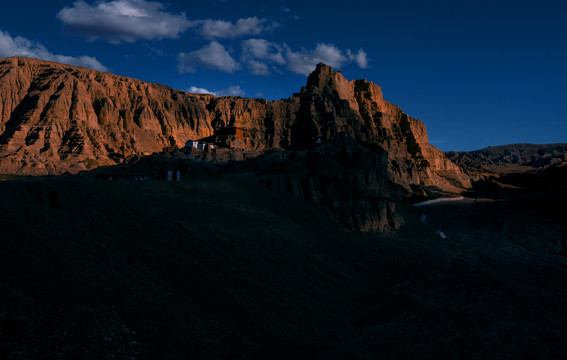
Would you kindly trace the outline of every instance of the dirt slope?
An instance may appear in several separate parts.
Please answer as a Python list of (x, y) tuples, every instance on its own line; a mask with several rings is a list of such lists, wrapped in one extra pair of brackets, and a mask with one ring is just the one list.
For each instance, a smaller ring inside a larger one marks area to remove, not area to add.
[[(554, 359), (567, 351), (563, 335), (567, 322), (560, 307), (566, 294), (567, 263), (556, 242), (565, 233), (565, 224), (551, 217), (561, 196), (554, 195), (522, 206), (510, 201), (486, 202), (470, 205), (446, 203), (426, 209), (432, 228), (415, 221), (397, 238), (349, 232), (306, 200), (271, 191), (244, 178), (207, 176), (178, 183), (148, 182), (103, 182), (88, 180), (31, 180), (0, 183), (0, 354), (9, 359), (118, 358), (277, 358), (443, 359), (522, 358)], [(450, 238), (443, 240), (433, 233), (440, 227)], [(484, 194), (495, 199), (507, 195)]]

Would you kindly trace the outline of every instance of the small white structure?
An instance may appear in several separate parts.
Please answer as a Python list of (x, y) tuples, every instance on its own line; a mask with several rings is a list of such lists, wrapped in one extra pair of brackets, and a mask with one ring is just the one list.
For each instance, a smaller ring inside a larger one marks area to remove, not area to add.
[(196, 140), (188, 140), (185, 145), (186, 148), (198, 148), (199, 142)]
[(187, 142), (186, 140), (185, 148), (193, 148), (205, 151), (206, 150), (210, 150), (215, 149), (215, 145), (211, 143), (208, 143), (196, 140), (188, 140)]

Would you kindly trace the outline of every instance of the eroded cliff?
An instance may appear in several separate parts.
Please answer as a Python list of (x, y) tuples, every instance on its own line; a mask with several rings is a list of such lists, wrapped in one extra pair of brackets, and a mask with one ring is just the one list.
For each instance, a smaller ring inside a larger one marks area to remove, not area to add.
[(376, 84), (363, 80), (349, 81), (327, 65), (319, 64), (301, 91), (288, 99), (276, 101), (207, 95), (189, 94), (163, 86), (106, 73), (49, 62), (24, 58), (10, 58), (0, 61), (0, 173), (31, 174), (58, 174), (94, 168), (101, 165), (112, 165), (133, 154), (147, 154), (161, 150), (163, 146), (183, 146), (186, 140), (203, 138), (212, 135), (215, 129), (233, 125), (244, 130), (245, 136), (238, 146), (248, 150), (264, 151), (270, 149), (305, 149), (344, 138), (377, 145), (387, 152), (387, 170), (390, 178), (409, 194), (420, 191), (419, 186), (427, 186), (450, 192), (457, 192), (471, 185), (468, 177), (441, 152), (429, 144), (426, 129), (422, 122), (407, 115), (398, 107), (384, 100), (380, 89)]
[(75, 172), (100, 166), (114, 164), (124, 157), (134, 154), (146, 154), (158, 151), (164, 146), (182, 143), (189, 136), (198, 137), (210, 135), (213, 131), (206, 106), (211, 96), (194, 96), (163, 86), (81, 68), (56, 63), (24, 58), (8, 58), (0, 62), (0, 172), (32, 175), (60, 174), (67, 171)]

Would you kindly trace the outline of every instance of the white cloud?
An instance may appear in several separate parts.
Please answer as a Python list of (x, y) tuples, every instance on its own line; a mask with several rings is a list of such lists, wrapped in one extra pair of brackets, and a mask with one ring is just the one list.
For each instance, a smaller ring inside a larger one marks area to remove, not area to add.
[[(339, 68), (348, 63), (354, 63), (364, 70), (368, 65), (367, 53), (362, 48), (355, 53), (349, 49), (342, 50), (332, 44), (319, 44), (312, 50), (302, 49), (295, 51), (285, 44), (281, 45), (262, 39), (255, 38), (241, 41), (241, 55), (240, 60), (250, 73), (257, 75), (269, 75), (273, 71), (279, 72), (282, 66), (286, 66), (288, 70), (297, 73), (307, 75), (313, 71), (318, 63), (323, 62), (335, 68)], [(181, 73), (197, 71), (197, 68), (207, 68), (231, 73), (241, 68), (240, 64), (234, 60), (224, 46), (213, 40), (210, 44), (200, 49), (186, 54), (182, 52), (179, 56), (179, 63), (178, 68)]]
[[(313, 50), (300, 49), (295, 51), (285, 44), (281, 45), (262, 39), (253, 38), (241, 42), (241, 54), (240, 58), (241, 64), (247, 68), (249, 72), (255, 75), (268, 75), (275, 71), (280, 73), (284, 66), (291, 72), (307, 75), (313, 71), (318, 63), (323, 62), (335, 68), (340, 68), (344, 65), (352, 63), (363, 69), (367, 68), (368, 60), (366, 52), (360, 48), (356, 53), (349, 49), (343, 50), (332, 44), (319, 43)], [(231, 73), (241, 69), (241, 65), (235, 61), (225, 47), (214, 40), (210, 44), (198, 50), (188, 53), (180, 53), (178, 67), (180, 73), (196, 72), (198, 68), (206, 68)]]
[(258, 35), (262, 33), (268, 32), (279, 26), (277, 23), (269, 23), (266, 18), (250, 17), (248, 18), (242, 18), (233, 23), (229, 21), (208, 19), (204, 20), (196, 20), (192, 22), (193, 26), (197, 27), (197, 32), (206, 39), (231, 39), (243, 36)]
[(228, 88), (217, 91), (218, 96), (245, 96), (245, 92), (240, 88), (241, 87), (237, 85), (235, 86), (231, 86)]
[(226, 20), (204, 19), (188, 20), (185, 13), (174, 13), (168, 12), (165, 6), (160, 2), (148, 0), (100, 0), (91, 5), (83, 0), (77, 0), (71, 6), (63, 8), (57, 15), (64, 25), (67, 32), (84, 37), (91, 41), (101, 39), (117, 44), (123, 42), (134, 42), (140, 39), (153, 40), (160, 40), (166, 38), (176, 38), (189, 28), (194, 28), (196, 32), (204, 38), (209, 40), (220, 39), (232, 39), (240, 37), (257, 35), (271, 31), (279, 26), (277, 22), (272, 22), (265, 18), (251, 17), (238, 19), (235, 23)]
[(307, 75), (313, 71), (318, 63), (322, 62), (335, 68), (339, 68), (348, 62), (355, 61), (359, 67), (364, 68), (367, 66), (367, 59), (366, 54), (361, 48), (357, 54), (353, 54), (350, 50), (344, 51), (331, 44), (325, 44), (319, 43), (314, 50), (306, 50), (302, 48), (298, 51), (294, 51), (286, 45), (284, 44), (285, 50), (284, 55), (287, 63), (287, 67), (290, 71), (301, 74)]
[(84, 67), (101, 71), (108, 71), (108, 69), (95, 58), (88, 56), (79, 56), (77, 57), (52, 54), (46, 47), (40, 43), (35, 42), (23, 37), (18, 36), (14, 38), (7, 32), (0, 30), (0, 58), (15, 56), (21, 56), (50, 61), (54, 61), (71, 65)]
[(347, 55), (350, 60), (355, 61), (358, 66), (363, 69), (366, 69), (368, 64), (367, 54), (361, 49), (359, 49), (359, 50), (356, 54), (351, 52), (350, 50), (351, 49), (347, 50)]
[(197, 71), (197, 68), (205, 68), (230, 73), (240, 69), (240, 64), (234, 60), (224, 46), (213, 40), (211, 43), (198, 50), (188, 53), (180, 53), (178, 56), (178, 69), (180, 73), (193, 73)]
[(285, 60), (282, 54), (283, 48), (278, 44), (269, 42), (263, 39), (250, 39), (242, 42), (243, 54), (252, 58), (267, 60), (274, 62), (278, 64), (285, 64)]
[(174, 14), (165, 11), (165, 6), (159, 2), (142, 0), (123, 0), (105, 1), (101, 0), (91, 6), (83, 0), (73, 2), (72, 6), (63, 8), (57, 15), (64, 25), (69, 33), (86, 37), (89, 40), (103, 39), (112, 43), (131, 42), (141, 39), (149, 40), (153, 39), (176, 38), (184, 31), (191, 26), (191, 22), (187, 19), (184, 13)]
[(293, 51), (286, 45), (285, 55), (288, 62), (288, 69), (294, 72), (306, 75), (313, 71), (318, 63), (323, 62), (333, 67), (340, 68), (347, 59), (341, 50), (330, 44), (318, 44), (314, 50), (309, 51), (302, 49), (296, 52)]
[(218, 90), (214, 91), (210, 91), (206, 89), (193, 86), (190, 87), (185, 91), (189, 93), (200, 94), (211, 94), (217, 96), (245, 96), (245, 92), (241, 89), (239, 85), (234, 85), (236, 86), (231, 86), (225, 89)]
[(196, 86), (191, 86), (186, 90), (185, 90), (186, 92), (196, 94), (211, 94), (216, 95), (216, 93), (208, 90), (204, 88), (194, 87)]
[(275, 63), (282, 66), (286, 61), (283, 56), (283, 48), (278, 44), (269, 42), (263, 39), (250, 39), (242, 42), (242, 60), (246, 65), (252, 74), (259, 75), (269, 75), (270, 71), (267, 63)]
[(261, 75), (265, 76), (271, 74), (271, 73), (268, 67), (268, 64), (258, 61), (250, 59), (246, 61), (246, 64), (250, 72), (251, 73), (255, 75)]

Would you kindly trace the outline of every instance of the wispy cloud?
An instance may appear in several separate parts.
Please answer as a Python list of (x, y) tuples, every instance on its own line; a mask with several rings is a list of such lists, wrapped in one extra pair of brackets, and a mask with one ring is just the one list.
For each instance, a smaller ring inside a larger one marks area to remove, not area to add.
[(207, 39), (232, 39), (244, 36), (252, 36), (257, 35), (271, 31), (279, 26), (277, 23), (269, 22), (266, 18), (251, 17), (247, 18), (242, 18), (233, 23), (229, 21), (208, 19), (204, 20), (196, 20), (192, 21), (192, 26), (196, 28), (197, 33)]
[(235, 85), (237, 86), (231, 86), (225, 89), (223, 89), (216, 92), (220, 96), (245, 96), (245, 92), (241, 89), (239, 85)]
[(319, 62), (323, 62), (336, 68), (340, 68), (346, 64), (354, 62), (358, 67), (365, 69), (368, 65), (368, 60), (366, 52), (361, 48), (356, 53), (349, 49), (342, 50), (332, 44), (326, 44), (320, 43), (312, 50), (302, 49), (295, 51), (285, 44), (281, 45), (262, 39), (250, 39), (242, 42), (242, 51), (241, 60), (251, 73), (257, 75), (268, 75), (271, 73), (270, 69), (277, 69), (281, 66), (285, 66), (291, 72), (307, 75), (314, 70), (316, 66)]
[(263, 39), (250, 39), (242, 42), (242, 53), (241, 58), (244, 63), (252, 74), (259, 75), (268, 75), (271, 73), (268, 66), (268, 63), (274, 63), (282, 66), (286, 61), (283, 56), (283, 47), (275, 43), (269, 42)]
[(368, 65), (368, 61), (367, 54), (363, 49), (359, 49), (357, 53), (353, 53), (349, 48), (347, 51), (347, 55), (349, 59), (350, 60), (355, 62), (360, 68), (365, 69), (366, 69)]
[(193, 86), (190, 87), (185, 91), (189, 93), (202, 94), (211, 94), (217, 96), (245, 96), (245, 92), (241, 89), (239, 85), (234, 85), (236, 86), (231, 86), (225, 89), (218, 90), (212, 91), (206, 89)]
[(232, 73), (240, 69), (241, 67), (239, 63), (234, 60), (224, 46), (214, 40), (211, 43), (198, 50), (187, 53), (180, 53), (178, 56), (178, 69), (180, 73), (192, 73), (196, 72), (198, 68), (202, 68), (211, 69), (223, 72)]
[[(200, 69), (211, 69), (228, 73), (232, 73), (245, 67), (251, 74), (266, 76), (275, 71), (280, 72), (284, 69), (296, 73), (307, 75), (315, 68), (317, 63), (324, 62), (337, 69), (351, 62), (362, 68), (368, 68), (368, 58), (366, 53), (362, 48), (355, 52), (348, 49), (341, 49), (333, 44), (323, 43), (317, 44), (314, 49), (293, 49), (284, 43), (276, 43), (258, 38), (250, 38), (241, 42), (241, 53), (235, 58), (220, 41), (230, 41), (244, 37), (258, 37), (274, 30), (279, 24), (266, 18), (254, 16), (231, 21), (219, 19), (188, 19), (184, 13), (176, 13), (158, 1), (146, 0), (98, 0), (92, 4), (82, 0), (76, 0), (71, 5), (60, 10), (57, 16), (63, 24), (66, 31), (84, 37), (89, 40), (101, 39), (116, 44), (141, 40), (157, 40), (169, 38), (176, 38), (189, 29), (193, 29), (199, 37), (211, 42), (197, 50), (178, 54), (178, 69), (180, 73), (192, 73)], [(11, 48), (28, 49), (28, 52), (42, 53), (42, 57), (58, 61), (72, 62), (99, 69), (105, 69), (96, 59), (88, 57), (73, 58), (50, 54), (42, 45), (33, 43), (26, 39), (18, 38), (12, 39), (12, 43), (18, 42), (17, 46), (4, 47), (4, 51)], [(293, 10), (282, 4), (279, 11), (288, 16), (293, 15)], [(157, 54), (163, 55), (163, 51), (151, 48)]]
[(124, 42), (134, 42), (138, 40), (159, 40), (169, 38), (177, 38), (188, 29), (192, 28), (201, 37), (208, 40), (225, 39), (233, 39), (245, 36), (254, 36), (267, 33), (278, 27), (278, 23), (270, 21), (265, 18), (251, 17), (238, 19), (234, 22), (220, 19), (197, 19), (189, 20), (184, 13), (171, 13), (161, 2), (144, 0), (100, 0), (92, 5), (82, 0), (78, 0), (71, 5), (60, 10), (57, 16), (64, 26), (65, 31), (74, 35), (82, 36), (91, 41), (101, 39), (116, 44)]
[(85, 37), (89, 40), (103, 39), (112, 43), (134, 42), (140, 39), (153, 40), (153, 39), (176, 38), (193, 24), (187, 19), (184, 13), (174, 14), (166, 11), (165, 6), (159, 2), (142, 0), (129, 0), (99, 1), (95, 4), (90, 5), (84, 1), (80, 0), (75, 2), (69, 7), (63, 8), (57, 15), (69, 33)]
[(14, 38), (7, 32), (0, 30), (0, 58), (14, 56), (22, 56), (44, 60), (54, 61), (71, 65), (84, 67), (101, 71), (108, 71), (107, 67), (100, 63), (96, 58), (88, 56), (70, 56), (53, 54), (42, 44), (20, 36)]
[(299, 20), (301, 19), (298, 15), (294, 14), (290, 8), (284, 5), (285, 6), (281, 6), (280, 9), (285, 15), (288, 19), (295, 20)]
[(335, 68), (340, 68), (346, 63), (354, 61), (360, 68), (366, 68), (368, 62), (366, 53), (361, 48), (356, 54), (348, 50), (344, 51), (331, 44), (318, 43), (314, 50), (307, 50), (303, 48), (297, 51), (293, 51), (289, 46), (284, 45), (285, 49), (284, 55), (287, 63), (288, 70), (297, 73), (307, 75), (314, 70), (318, 63), (323, 62)]

